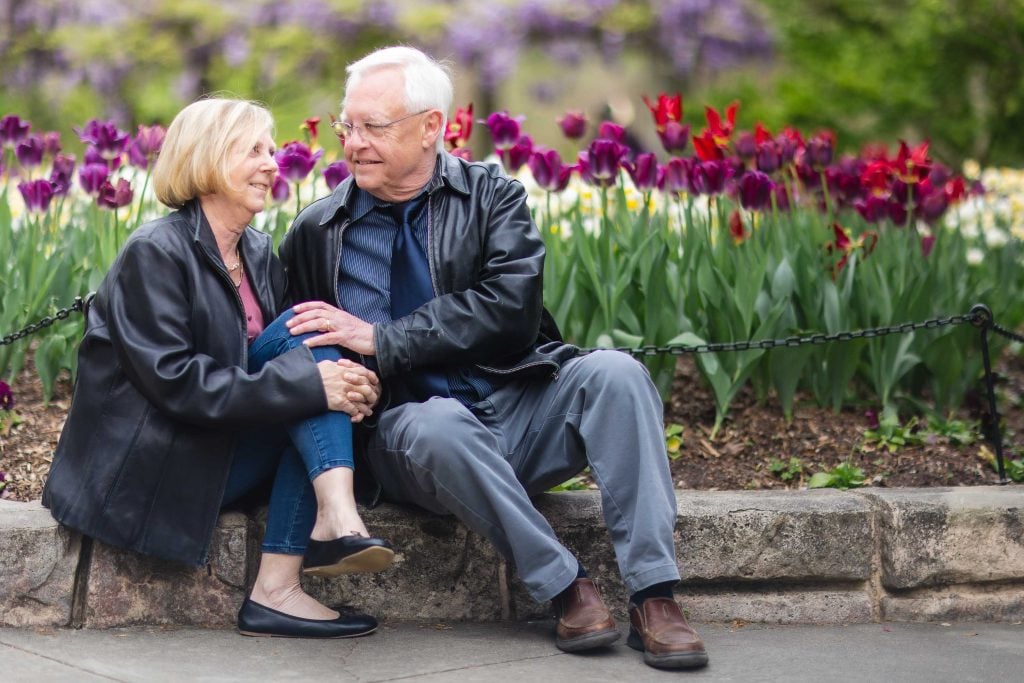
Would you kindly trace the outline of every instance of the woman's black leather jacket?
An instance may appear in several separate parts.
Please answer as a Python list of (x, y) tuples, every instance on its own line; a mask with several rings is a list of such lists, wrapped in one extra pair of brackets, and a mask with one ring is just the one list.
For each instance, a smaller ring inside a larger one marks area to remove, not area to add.
[[(257, 374), (248, 374), (246, 326), (241, 300), (221, 260), (214, 236), (197, 202), (139, 228), (130, 237), (101, 284), (89, 310), (86, 331), (79, 350), (78, 372), (72, 405), (59, 442), (42, 499), (58, 521), (85, 534), (123, 548), (192, 564), (204, 564), (218, 513), (238, 431), (310, 416), (328, 409), (319, 373), (309, 348), (301, 347), (271, 361)], [(249, 227), (240, 239), (239, 252), (268, 324), (285, 305), (286, 277), (268, 236)]]

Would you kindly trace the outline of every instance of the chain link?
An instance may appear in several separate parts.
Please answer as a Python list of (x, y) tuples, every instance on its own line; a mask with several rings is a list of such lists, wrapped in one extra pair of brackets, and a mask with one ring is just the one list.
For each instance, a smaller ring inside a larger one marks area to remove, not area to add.
[(36, 322), (28, 325), (19, 331), (12, 333), (0, 338), (0, 346), (5, 346), (50, 326), (61, 320), (68, 318), (72, 312), (79, 312), (84, 311), (87, 297), (77, 296), (70, 306), (59, 310), (51, 316), (47, 316)]
[(1024, 343), (1024, 336), (1013, 332), (994, 323), (990, 324), (991, 330), (1009, 339), (1022, 343)]
[[(785, 338), (714, 343), (707, 343), (696, 345), (672, 344), (660, 346), (648, 345), (634, 348), (617, 346), (614, 350), (625, 352), (635, 356), (650, 356), (664, 354), (679, 356), (689, 353), (708, 353), (765, 350), (781, 347), (798, 347), (808, 345), (820, 345), (837, 341), (848, 341), (865, 338), (869, 339), (894, 334), (908, 333), (920, 329), (935, 329), (947, 326), (965, 324), (984, 325), (992, 323), (981, 313), (972, 310), (972, 313), (931, 319), (923, 321), (854, 331), (829, 334), (820, 333), (806, 336), (793, 336)], [(580, 352), (587, 353), (600, 349), (586, 348)]]

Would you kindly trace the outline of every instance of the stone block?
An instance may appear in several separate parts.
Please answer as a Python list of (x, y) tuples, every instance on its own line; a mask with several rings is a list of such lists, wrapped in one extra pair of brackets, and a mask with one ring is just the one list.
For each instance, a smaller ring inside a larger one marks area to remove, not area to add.
[(835, 624), (870, 623), (875, 620), (872, 600), (865, 586), (854, 585), (845, 590), (843, 586), (828, 588), (789, 586), (773, 586), (755, 587), (747, 585), (694, 588), (684, 585), (677, 592), (677, 598), (688, 617), (697, 622), (728, 622), (737, 621), (755, 623), (800, 624)]
[(391, 542), (396, 550), (395, 563), (385, 571), (372, 574), (357, 574), (331, 578), (308, 577), (303, 579), (305, 589), (326, 605), (351, 604), (384, 619), (453, 620), (487, 621), (508, 618), (508, 588), (503, 561), (487, 540), (471, 532), (455, 518), (392, 505), (383, 505), (363, 515), (371, 532)]
[(849, 494), (831, 490), (810, 491), (761, 491), (737, 492), (681, 491), (677, 493), (679, 513), (676, 529), (679, 564), (684, 582), (750, 581), (819, 582), (865, 580), (871, 575), (872, 539), (872, 511), (869, 505)]
[[(872, 506), (856, 497), (836, 491), (734, 492), (681, 491), (677, 492), (678, 513), (675, 533), (677, 558), (684, 586), (748, 581), (752, 583), (847, 582), (866, 581), (871, 575), (872, 548)], [(537, 504), (565, 545), (580, 557), (590, 576), (599, 580), (606, 602), (618, 618), (625, 618), (627, 596), (601, 512), (599, 495), (595, 492), (565, 492), (537, 497)], [(548, 606), (535, 604), (516, 579), (513, 584), (513, 613), (519, 618), (541, 618), (549, 613)]]
[(73, 591), (80, 550), (80, 536), (60, 526), (39, 502), (23, 503), (0, 499), (0, 626), (31, 627), (68, 625), (71, 617)]
[(133, 553), (98, 542), (94, 542), (88, 576), (83, 621), (86, 627), (103, 628), (138, 625), (225, 626), (234, 624), (238, 609), (245, 595), (249, 546), (254, 528), (242, 513), (230, 512), (222, 515), (215, 530), (211, 548), (211, 563), (205, 567), (194, 568)]
[(985, 486), (938, 489), (868, 489), (860, 494), (876, 502), (879, 512), (879, 531), (881, 538), (882, 583), (886, 588), (899, 590), (932, 586), (1002, 582), (1024, 583), (1024, 486)]
[(1024, 590), (1019, 586), (1008, 586), (994, 585), (981, 587), (957, 586), (915, 590), (908, 594), (886, 595), (881, 598), (881, 619), (888, 621), (917, 622), (933, 622), (937, 621), (952, 622), (1024, 622)]

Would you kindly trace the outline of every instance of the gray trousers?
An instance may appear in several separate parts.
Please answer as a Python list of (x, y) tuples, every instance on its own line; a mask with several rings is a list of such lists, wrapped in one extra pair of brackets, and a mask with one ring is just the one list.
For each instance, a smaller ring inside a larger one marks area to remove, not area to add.
[(509, 562), (513, 562), (532, 597), (540, 602), (552, 599), (577, 577), (577, 560), (559, 541), (548, 522), (535, 508), (529, 498), (579, 473), (587, 464), (601, 492), (603, 515), (611, 536), (623, 582), (631, 593), (656, 583), (679, 580), (673, 544), (676, 503), (664, 445), (661, 401), (644, 367), (628, 355), (617, 351), (597, 351), (566, 362), (555, 381), (532, 379), (514, 381), (468, 409), (455, 399), (441, 398), (402, 405), (384, 412), (368, 448), (369, 466), (391, 500), (414, 503), (430, 511), (453, 514), (474, 531), (489, 539)]

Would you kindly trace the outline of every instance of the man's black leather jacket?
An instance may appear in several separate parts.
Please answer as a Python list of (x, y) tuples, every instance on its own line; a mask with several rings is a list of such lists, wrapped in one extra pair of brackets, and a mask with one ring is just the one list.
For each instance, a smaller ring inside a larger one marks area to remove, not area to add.
[[(100, 286), (89, 312), (85, 334), (79, 349), (79, 365), (72, 405), (58, 444), (42, 500), (59, 522), (112, 545), (190, 564), (203, 564), (218, 516), (238, 431), (315, 415), (328, 409), (318, 369), (309, 348), (301, 347), (272, 360), (257, 374), (248, 374), (246, 326), (241, 300), (225, 269), (212, 232), (196, 201), (181, 210), (142, 226), (132, 234)], [(285, 305), (285, 276), (280, 262), (273, 256), (270, 237), (251, 228), (243, 234), (239, 246), (245, 267), (268, 325)]]
[[(379, 373), (386, 387), (389, 376), (419, 368), (474, 364), (487, 373), (504, 376), (532, 375), (554, 377), (563, 363), (577, 354), (578, 348), (563, 343), (556, 325), (542, 305), (543, 242), (530, 216), (523, 186), (492, 165), (468, 162), (448, 154), (441, 154), (438, 170), (429, 186), (428, 259), (435, 297), (404, 318), (374, 325), (374, 342)], [(280, 254), (288, 274), (290, 292), (295, 301), (320, 300), (339, 306), (337, 290), (343, 233), (348, 225), (355, 178), (349, 177), (333, 193), (302, 210), (281, 245)]]

